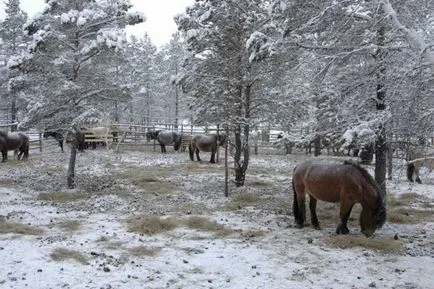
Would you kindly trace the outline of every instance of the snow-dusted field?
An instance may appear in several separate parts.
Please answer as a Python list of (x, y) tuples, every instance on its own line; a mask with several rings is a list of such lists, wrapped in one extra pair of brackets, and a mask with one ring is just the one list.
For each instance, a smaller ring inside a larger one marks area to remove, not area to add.
[[(294, 166), (307, 157), (303, 155), (266, 155), (252, 156), (245, 187), (237, 189), (232, 185), (229, 199), (224, 197), (224, 171), (222, 162), (216, 165), (208, 163), (209, 155), (204, 153), (202, 164), (189, 162), (188, 153), (170, 153), (125, 151), (117, 153), (103, 149), (88, 151), (78, 155), (76, 170), (77, 189), (65, 190), (65, 178), (68, 153), (61, 154), (56, 146), (51, 146), (41, 154), (33, 153), (27, 162), (10, 161), (0, 166), (0, 288), (200, 288), (343, 288), (386, 288), (405, 289), (434, 288), (434, 173), (422, 172), (423, 185), (407, 183), (403, 164), (397, 161), (393, 180), (388, 183), (388, 198), (398, 200), (400, 195), (407, 196), (400, 209), (404, 220), (401, 224), (389, 222), (371, 239), (367, 239), (359, 232), (358, 213), (354, 210), (349, 228), (352, 234), (337, 239), (334, 233), (338, 220), (338, 205), (322, 204), (318, 216), (323, 229), (318, 231), (310, 227), (295, 230), (291, 213), (292, 192), (290, 188), (291, 173)], [(163, 219), (172, 217), (177, 220), (177, 227), (162, 233), (147, 235), (130, 230), (129, 224), (143, 216), (153, 216)], [(225, 226), (229, 233), (217, 235), (215, 231), (188, 227), (184, 221), (195, 216), (200, 216)], [(424, 210), (421, 218), (412, 223), (405, 222), (419, 209)], [(338, 239), (338, 244), (361, 243), (366, 245), (343, 248), (335, 245)], [(17, 224), (29, 225), (19, 230)], [(384, 246), (371, 249), (381, 242)]]

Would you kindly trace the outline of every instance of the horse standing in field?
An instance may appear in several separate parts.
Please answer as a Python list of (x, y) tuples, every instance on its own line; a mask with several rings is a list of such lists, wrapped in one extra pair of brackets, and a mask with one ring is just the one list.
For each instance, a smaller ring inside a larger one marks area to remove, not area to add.
[(386, 219), (386, 212), (383, 197), (376, 182), (367, 171), (356, 163), (346, 161), (342, 164), (329, 164), (307, 161), (296, 166), (293, 172), (292, 182), (294, 199), (293, 202), (293, 212), (297, 227), (302, 228), (306, 219), (305, 200), (307, 193), (310, 197), (309, 205), (311, 216), (311, 223), (316, 229), (320, 229), (316, 211), (317, 199), (327, 202), (340, 203), (340, 222), (336, 229), (336, 234), (348, 234), (347, 222), (354, 204), (360, 203), (362, 207), (362, 211), (360, 217), (360, 224), (362, 233), (369, 238), (375, 231), (383, 225)]
[(19, 132), (15, 132), (9, 133), (0, 131), (0, 150), (2, 154), (2, 162), (7, 162), (7, 154), (9, 150), (13, 150), (18, 152), (17, 158), (18, 160), (23, 159), (27, 159), (29, 154), (29, 137), (23, 133)]
[(167, 152), (166, 147), (166, 145), (174, 145), (174, 151), (178, 151), (181, 146), (182, 141), (182, 137), (180, 133), (173, 131), (158, 130), (154, 131), (149, 131), (146, 133), (146, 137), (148, 141), (153, 140), (157, 140), (160, 145), (162, 154)]
[(215, 163), (215, 155), (219, 147), (225, 145), (227, 140), (227, 136), (225, 135), (209, 134), (211, 135), (199, 135), (193, 136), (190, 142), (189, 148), (190, 158), (191, 161), (194, 161), (194, 154), (196, 154), (197, 160), (201, 161), (199, 154), (200, 151), (207, 152), (211, 152), (211, 156), (210, 163)]
[(74, 142), (73, 141), (75, 137), (76, 139), (76, 149), (78, 149), (78, 151), (84, 151), (85, 147), (85, 140), (84, 133), (80, 131), (75, 134), (71, 132), (63, 132), (63, 131), (59, 129), (60, 130), (52, 130), (54, 131), (49, 130), (45, 131), (43, 135), (44, 138), (52, 137), (57, 141), (60, 148), (61, 148), (61, 152), (64, 152), (64, 148), (63, 146), (64, 140), (68, 143)]
[(61, 148), (61, 152), (64, 152), (63, 146), (64, 138), (64, 134), (59, 130), (52, 131), (48, 130), (46, 130), (43, 134), (43, 138), (48, 139), (46, 138), (52, 137), (57, 141), (60, 148)]
[(429, 171), (432, 172), (434, 168), (434, 157), (425, 157), (427, 158), (422, 158), (416, 159), (409, 161), (406, 163), (407, 167), (407, 177), (410, 182), (413, 182), (413, 176), (415, 176), (415, 181), (419, 183), (420, 184), (422, 183), (419, 174), (421, 168), (424, 167), (428, 168)]

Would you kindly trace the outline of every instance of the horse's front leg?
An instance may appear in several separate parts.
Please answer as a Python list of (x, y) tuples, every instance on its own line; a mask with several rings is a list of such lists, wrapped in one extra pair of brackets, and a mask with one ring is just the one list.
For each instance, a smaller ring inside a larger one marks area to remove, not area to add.
[(347, 227), (347, 222), (351, 212), (354, 203), (344, 202), (346, 201), (341, 200), (340, 209), (340, 222), (337, 227), (336, 232), (336, 234), (347, 234), (349, 233), (349, 229)]
[(211, 156), (210, 163), (215, 163), (215, 153), (214, 149), (211, 153)]
[(201, 160), (199, 154), (199, 149), (197, 148), (195, 150), (197, 159), (200, 163)]
[(299, 213), (295, 220), (296, 222), (296, 227), (298, 228), (302, 228), (304, 224), (306, 217), (305, 198), (305, 196), (301, 197), (302, 196), (297, 196), (297, 201), (298, 211)]
[(161, 152), (164, 153), (166, 153), (166, 149), (164, 144), (160, 144), (161, 148)]
[(311, 218), (311, 224), (313, 225), (315, 229), (319, 230), (320, 228), (320, 227), (316, 212), (317, 199), (310, 195), (310, 199), (309, 203)]

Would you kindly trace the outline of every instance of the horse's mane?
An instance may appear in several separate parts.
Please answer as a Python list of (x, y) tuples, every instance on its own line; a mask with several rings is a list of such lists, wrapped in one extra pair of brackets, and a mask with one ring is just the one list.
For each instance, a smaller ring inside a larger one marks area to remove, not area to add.
[(383, 202), (383, 198), (381, 192), (380, 194), (380, 189), (377, 183), (374, 179), (368, 172), (368, 171), (357, 163), (349, 160), (345, 160), (344, 163), (344, 165), (351, 165), (357, 169), (362, 175), (366, 179), (367, 179), (370, 184), (374, 187), (376, 191), (378, 196), (377, 196), (381, 202)]

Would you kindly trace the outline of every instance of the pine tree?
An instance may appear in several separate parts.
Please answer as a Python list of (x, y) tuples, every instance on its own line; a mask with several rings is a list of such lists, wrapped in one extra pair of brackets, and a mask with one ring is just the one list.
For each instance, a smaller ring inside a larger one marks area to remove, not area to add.
[[(144, 21), (143, 16), (137, 13), (131, 13), (127, 12), (131, 6), (127, 0), (107, 1), (77, 0), (48, 1), (48, 7), (43, 13), (32, 19), (25, 28), (26, 32), (34, 38), (29, 47), (29, 54), (21, 57), (9, 64), (11, 68), (18, 68), (28, 74), (28, 95), (34, 94), (29, 99), (30, 108), (26, 117), (20, 125), (24, 127), (38, 126), (42, 128), (59, 129), (66, 129), (77, 135), (82, 124), (93, 119), (101, 117), (98, 110), (94, 105), (101, 96), (122, 90), (116, 83), (112, 83), (110, 79), (102, 79), (92, 74), (92, 59), (107, 51), (121, 49), (125, 43), (125, 35), (122, 29), (128, 24), (134, 24)], [(73, 141), (67, 177), (67, 186), (72, 189), (75, 185), (75, 167), (76, 149)]]
[[(6, 16), (3, 22), (0, 26), (0, 37), (2, 40), (4, 62), (1, 66), (5, 67), (8, 61), (14, 56), (21, 54), (25, 48), (27, 40), (22, 29), (27, 20), (27, 14), (20, 9), (20, 0), (8, 0), (5, 4), (5, 10)], [(21, 83), (21, 76), (19, 72), (11, 71), (4, 71), (5, 80), (1, 82), (7, 84), (7, 87), (4, 87), (5, 93), (1, 97), (7, 99), (8, 107), (11, 116), (10, 123), (16, 123), (17, 119), (17, 114), (20, 108), (20, 103), (22, 106), (22, 101), (20, 102), (18, 90), (19, 90)], [(16, 130), (16, 124), (11, 127), (12, 131)]]
[[(266, 67), (261, 64), (252, 63), (251, 60), (256, 57), (261, 57), (260, 51), (256, 51), (253, 57), (248, 53), (246, 47), (252, 34), (263, 20), (268, 16), (262, 1), (210, 1), (196, 1), (196, 4), (187, 10), (187, 14), (176, 19), (179, 29), (185, 33), (187, 45), (190, 53), (184, 64), (184, 74), (181, 81), (183, 90), (189, 93), (194, 101), (190, 104), (193, 110), (195, 122), (201, 124), (222, 124), (235, 134), (233, 144), (235, 148), (234, 159), (235, 180), (236, 186), (243, 186), (250, 156), (249, 143), (249, 135), (254, 113), (262, 104), (267, 103), (258, 93)], [(257, 36), (255, 42), (261, 37)]]

